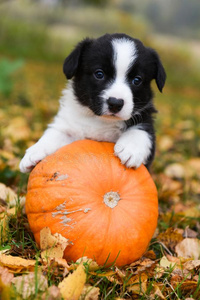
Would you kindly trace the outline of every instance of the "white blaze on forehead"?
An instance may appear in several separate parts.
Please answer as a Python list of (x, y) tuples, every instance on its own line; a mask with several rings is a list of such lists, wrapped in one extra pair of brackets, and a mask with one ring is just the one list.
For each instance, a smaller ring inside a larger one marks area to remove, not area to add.
[(125, 80), (125, 77), (130, 67), (133, 63), (136, 58), (136, 47), (134, 42), (130, 40), (122, 38), (123, 39), (116, 39), (112, 41), (113, 48), (114, 52), (114, 63), (116, 71), (116, 79), (120, 78)]
[(109, 110), (108, 103), (107, 105), (107, 100), (111, 97), (124, 100), (124, 104), (121, 110), (115, 115), (120, 118), (124, 120), (128, 120), (131, 116), (132, 112), (134, 108), (134, 96), (132, 92), (126, 77), (129, 69), (133, 64), (137, 56), (137, 52), (135, 43), (131, 40), (124, 38), (119, 39), (113, 39), (112, 43), (114, 54), (113, 61), (115, 69), (116, 74), (113, 82), (109, 84), (107, 88), (102, 92), (102, 97), (104, 101), (103, 108), (103, 114), (108, 115), (113, 114)]

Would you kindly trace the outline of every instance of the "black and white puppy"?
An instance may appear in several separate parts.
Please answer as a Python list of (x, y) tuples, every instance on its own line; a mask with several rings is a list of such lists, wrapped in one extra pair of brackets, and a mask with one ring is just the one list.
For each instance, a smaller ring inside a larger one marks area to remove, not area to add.
[(155, 79), (158, 89), (162, 92), (166, 77), (165, 71), (157, 54), (153, 49), (145, 47), (141, 41), (130, 37), (124, 34), (107, 34), (97, 39), (91, 39), (87, 38), (78, 44), (69, 56), (65, 59), (63, 70), (68, 80), (68, 87), (64, 90), (60, 102), (60, 108), (55, 118), (38, 142), (27, 150), (25, 155), (20, 164), (20, 170), (23, 172), (28, 172), (41, 160), (61, 147), (74, 141), (84, 139), (90, 139), (100, 141), (115, 142), (114, 152), (119, 157), (122, 163), (129, 167), (139, 167), (142, 163), (149, 167), (153, 159), (155, 150), (155, 137), (152, 114), (156, 112), (152, 100), (152, 93), (150, 85), (151, 81)]

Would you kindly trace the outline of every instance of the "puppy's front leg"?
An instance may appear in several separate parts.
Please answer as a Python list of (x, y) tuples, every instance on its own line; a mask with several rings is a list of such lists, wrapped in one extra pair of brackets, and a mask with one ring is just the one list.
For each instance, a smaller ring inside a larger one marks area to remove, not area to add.
[(153, 138), (147, 131), (140, 129), (135, 126), (136, 127), (131, 127), (126, 130), (121, 136), (116, 143), (114, 148), (115, 154), (115, 155), (119, 157), (122, 163), (128, 167), (133, 167), (137, 168), (142, 164), (147, 164), (149, 163), (148, 159), (154, 154), (152, 152), (154, 147), (153, 144)]
[(72, 142), (72, 138), (65, 133), (54, 128), (48, 128), (44, 133), (42, 137), (40, 138), (38, 142), (26, 150), (26, 152), (23, 158), (20, 163), (20, 169), (22, 173), (30, 172), (31, 170), (36, 164), (47, 156), (53, 153), (57, 150), (63, 146)]

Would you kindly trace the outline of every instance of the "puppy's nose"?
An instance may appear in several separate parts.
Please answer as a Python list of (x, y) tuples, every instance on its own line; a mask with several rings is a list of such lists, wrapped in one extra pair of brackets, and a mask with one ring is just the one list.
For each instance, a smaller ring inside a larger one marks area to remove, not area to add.
[(124, 100), (122, 99), (118, 99), (113, 97), (109, 97), (107, 101), (108, 107), (110, 111), (111, 112), (115, 113), (119, 112), (122, 108), (124, 104)]

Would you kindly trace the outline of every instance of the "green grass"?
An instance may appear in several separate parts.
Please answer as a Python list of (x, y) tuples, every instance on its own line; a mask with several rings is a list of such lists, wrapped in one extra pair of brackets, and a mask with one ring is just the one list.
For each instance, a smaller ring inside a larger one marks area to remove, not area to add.
[[(53, 29), (52, 24), (56, 22), (57, 15), (49, 15), (45, 22), (41, 22), (43, 12), (39, 12), (39, 22), (32, 27), (34, 21), (14, 19), (8, 15), (0, 17), (0, 28), (1, 50), (0, 63), (7, 61), (7, 67), (0, 70), (3, 78), (11, 82), (8, 93), (0, 91), (0, 181), (11, 187), (21, 196), (26, 194), (28, 175), (19, 173), (18, 164), (26, 149), (39, 139), (47, 125), (56, 113), (58, 108), (58, 100), (67, 80), (62, 73), (62, 62), (79, 35), (72, 36), (67, 42), (60, 38), (52, 36)], [(152, 175), (158, 189), (160, 210), (157, 233), (165, 232), (168, 228), (175, 228), (184, 229), (188, 226), (200, 235), (199, 228), (200, 217), (194, 214), (199, 206), (199, 192), (195, 191), (191, 184), (199, 185), (199, 173), (187, 178), (172, 179), (180, 183), (181, 193), (168, 189), (167, 193), (162, 190), (164, 183), (163, 176), (167, 167), (172, 163), (182, 164), (194, 157), (198, 158), (200, 154), (200, 110), (199, 106), (200, 92), (199, 86), (200, 76), (198, 69), (199, 60), (195, 65), (190, 53), (180, 48), (171, 47), (167, 49), (161, 46), (156, 47), (161, 56), (167, 71), (168, 79), (163, 94), (159, 94), (154, 83), (155, 102), (159, 112), (156, 117), (156, 126), (158, 141), (156, 156), (152, 169)], [(87, 283), (100, 288), (100, 299), (116, 299), (117, 297), (127, 299), (149, 299), (156, 285), (158, 286), (167, 299), (185, 299), (190, 296), (198, 300), (200, 296), (200, 276), (194, 289), (187, 290), (184, 285), (189, 279), (184, 275), (178, 284), (172, 286), (173, 268), (167, 268), (160, 278), (155, 269), (148, 275), (147, 290), (134, 295), (128, 292), (128, 283), (134, 271), (129, 267), (120, 269), (126, 273), (120, 285), (116, 273), (112, 283), (106, 273), (116, 270), (114, 266), (108, 268), (102, 267), (92, 273), (87, 263), (84, 263), (87, 276)], [(41, 264), (39, 260), (40, 251), (29, 228), (27, 218), (23, 213), (18, 199), (16, 206), (16, 213), (8, 218), (6, 240), (1, 239), (0, 250), (9, 249), (9, 254), (26, 258), (36, 259), (35, 277), (37, 278), (38, 268)], [(113, 27), (119, 18), (122, 29), (130, 34), (134, 31), (132, 25), (137, 23), (125, 14), (115, 12), (112, 13)], [(161, 243), (158, 239), (154, 238), (151, 242), (149, 249), (154, 251), (156, 255), (155, 262), (159, 262), (166, 253), (174, 252)], [(45, 275), (49, 286), (56, 285), (61, 281), (62, 275), (53, 264), (47, 268)], [(172, 148), (163, 150), (159, 144), (159, 140), (164, 136), (170, 137), (173, 143)], [(22, 57), (24, 62), (20, 68), (7, 75), (8, 68)], [(154, 47), (152, 40), (145, 35), (145, 27), (141, 25), (139, 35), (144, 37), (146, 44)], [(35, 280), (35, 295), (28, 299), (41, 299), (42, 295)], [(88, 9), (91, 23), (79, 33), (81, 38), (87, 28), (91, 27), (95, 15), (91, 15), (91, 10)], [(85, 18), (80, 10), (76, 14), (81, 16), (75, 25), (79, 28)], [(96, 34), (108, 30), (103, 26), (93, 30)], [(177, 204), (183, 205), (184, 213), (176, 213)], [(16, 299), (17, 293), (13, 289), (10, 297), (4, 299)], [(70, 23), (72, 18), (67, 20), (65, 25)], [(112, 26), (106, 23), (109, 29), (112, 30)], [(187, 208), (192, 211), (187, 215)], [(154, 299), (160, 299), (155, 294)], [(97, 21), (101, 23), (101, 16)], [(192, 276), (196, 275), (194, 270)]]

